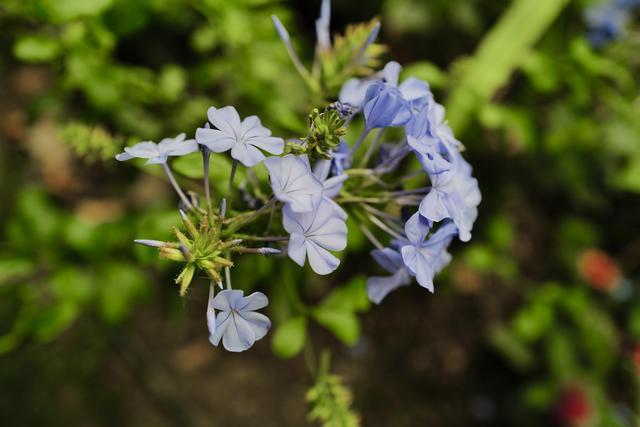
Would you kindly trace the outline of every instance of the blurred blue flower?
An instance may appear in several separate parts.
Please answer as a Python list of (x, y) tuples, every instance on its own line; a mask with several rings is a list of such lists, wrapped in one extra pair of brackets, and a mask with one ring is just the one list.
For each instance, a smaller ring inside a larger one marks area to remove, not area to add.
[(149, 141), (140, 142), (131, 147), (125, 147), (124, 152), (116, 155), (115, 158), (120, 161), (125, 161), (134, 158), (139, 158), (148, 159), (146, 164), (162, 164), (166, 163), (169, 156), (180, 156), (198, 151), (198, 145), (194, 139), (185, 140), (185, 134), (181, 133), (174, 138), (168, 138), (162, 139), (159, 144)]
[(409, 285), (411, 281), (411, 276), (403, 261), (399, 248), (407, 243), (399, 240), (393, 240), (389, 248), (376, 249), (371, 252), (372, 256), (381, 267), (391, 274), (391, 276), (381, 277), (370, 277), (367, 281), (367, 295), (372, 302), (378, 304), (385, 298), (387, 294), (401, 286)]
[(417, 212), (405, 223), (405, 233), (409, 243), (401, 248), (401, 252), (403, 260), (410, 273), (415, 276), (418, 283), (430, 291), (434, 292), (433, 277), (445, 267), (451, 261), (451, 256), (446, 250), (452, 239), (457, 233), (456, 226), (452, 223), (447, 221), (441, 225), (435, 233), (431, 234), (427, 240), (425, 240), (431, 228), (431, 223)]
[(265, 160), (265, 165), (269, 173), (271, 186), (274, 193), (274, 197), (286, 204), (292, 211), (298, 213), (309, 212), (315, 209), (322, 198), (323, 186), (319, 179), (312, 172), (306, 155), (297, 156), (290, 154), (283, 157), (270, 157)]
[(245, 298), (243, 290), (223, 290), (216, 295), (211, 304), (212, 308), (219, 311), (216, 317), (214, 330), (211, 334), (211, 326), (209, 321), (210, 342), (217, 347), (221, 339), (226, 350), (233, 352), (239, 352), (247, 350), (258, 340), (265, 336), (271, 326), (271, 322), (268, 317), (254, 311), (268, 306), (268, 299), (263, 293), (255, 292)]
[(196, 141), (217, 153), (224, 152), (231, 149), (231, 156), (247, 167), (255, 166), (266, 157), (261, 150), (274, 154), (282, 154), (284, 147), (284, 142), (282, 138), (272, 137), (270, 130), (263, 126), (257, 116), (250, 116), (241, 121), (238, 113), (234, 107), (228, 106), (218, 109), (210, 107), (207, 112), (209, 121), (218, 129), (198, 128), (196, 132)]
[(593, 47), (601, 47), (610, 42), (620, 37), (624, 32), (627, 24), (631, 17), (631, 13), (634, 8), (640, 7), (640, 1), (636, 0), (614, 0), (606, 4), (595, 6), (586, 10), (585, 15), (585, 20), (589, 29), (587, 34), (587, 38)]
[(347, 239), (347, 225), (336, 213), (332, 206), (323, 199), (314, 211), (305, 213), (294, 213), (287, 205), (283, 210), (283, 226), (290, 235), (288, 250), (289, 257), (300, 266), (304, 266), (307, 257), (312, 270), (318, 274), (325, 275), (334, 271), (341, 262), (330, 251), (341, 251), (346, 247)]

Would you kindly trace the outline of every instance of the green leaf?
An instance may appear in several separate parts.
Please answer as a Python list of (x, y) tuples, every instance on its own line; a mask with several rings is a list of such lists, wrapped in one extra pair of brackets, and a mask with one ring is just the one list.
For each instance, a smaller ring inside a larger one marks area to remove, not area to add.
[(15, 280), (20, 280), (31, 274), (35, 266), (33, 262), (27, 259), (11, 258), (0, 259), (0, 284)]
[(133, 307), (135, 302), (148, 295), (150, 290), (149, 284), (147, 278), (139, 267), (127, 263), (117, 262), (111, 264), (99, 274), (97, 286), (100, 313), (107, 322), (114, 323), (122, 321), (130, 312)]
[(356, 343), (360, 334), (360, 326), (357, 316), (351, 312), (337, 309), (325, 308), (321, 306), (312, 311), (312, 315), (317, 322), (332, 332), (340, 340), (347, 345), (352, 345)]
[(297, 316), (287, 320), (278, 327), (275, 332), (272, 339), (272, 349), (276, 355), (286, 358), (292, 357), (298, 354), (303, 348), (306, 338), (306, 327), (307, 325), (306, 318), (302, 316)]
[(18, 59), (29, 62), (45, 62), (53, 60), (60, 52), (60, 44), (54, 38), (41, 35), (31, 35), (17, 40), (13, 47), (14, 54)]
[(366, 291), (366, 278), (363, 276), (357, 276), (345, 285), (336, 289), (322, 302), (321, 307), (328, 309), (335, 309), (345, 311), (358, 312), (367, 310), (369, 308), (370, 304)]
[(447, 102), (448, 117), (449, 121), (456, 132), (462, 132), (467, 126), (472, 115), (481, 110), (497, 91), (508, 82), (513, 71), (525, 63), (533, 46), (543, 35), (568, 2), (567, 0), (514, 0), (487, 36), (483, 39), (474, 55), (460, 64), (458, 69), (459, 77), (450, 85), (454, 88)]
[(53, 22), (62, 22), (71, 20), (79, 17), (97, 15), (99, 14), (110, 6), (113, 0), (41, 0), (41, 5)]
[(160, 95), (167, 101), (174, 101), (178, 99), (185, 89), (187, 84), (187, 77), (183, 68), (175, 65), (168, 65), (163, 68), (158, 79), (158, 90)]

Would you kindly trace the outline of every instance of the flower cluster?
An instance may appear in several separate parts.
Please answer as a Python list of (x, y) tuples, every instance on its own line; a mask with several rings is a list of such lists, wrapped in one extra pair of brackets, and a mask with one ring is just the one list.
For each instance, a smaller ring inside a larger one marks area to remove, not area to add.
[[(144, 141), (115, 156), (122, 161), (137, 158), (147, 159), (147, 164), (160, 164), (181, 200), (179, 209), (184, 229), (174, 229), (175, 241), (135, 240), (140, 244), (157, 248), (160, 256), (184, 264), (176, 280), (182, 295), (186, 295), (197, 271), (209, 278), (209, 299), (207, 315), (210, 342), (216, 346), (221, 342), (228, 351), (244, 351), (266, 335), (271, 325), (270, 319), (256, 311), (268, 306), (268, 298), (259, 291), (248, 296), (231, 285), (231, 273), (235, 256), (246, 254), (265, 256), (284, 253), (299, 266), (307, 264), (317, 274), (328, 275), (340, 266), (340, 253), (347, 247), (347, 219), (351, 220), (374, 245), (373, 257), (391, 276), (370, 278), (367, 285), (368, 297), (377, 304), (392, 290), (410, 283), (412, 276), (422, 286), (433, 292), (433, 277), (452, 260), (447, 248), (456, 236), (463, 241), (469, 241), (481, 198), (476, 179), (472, 177), (471, 167), (461, 156), (462, 144), (455, 138), (444, 117), (444, 108), (436, 102), (427, 82), (411, 77), (399, 82), (401, 66), (391, 61), (380, 71), (357, 78), (380, 27), (374, 23), (369, 34), (347, 63), (354, 70), (339, 91), (338, 99), (327, 99), (309, 114), (309, 128), (306, 137), (285, 139), (273, 136), (256, 115), (242, 119), (234, 106), (208, 108), (206, 125), (195, 130), (195, 139), (186, 140), (184, 134), (157, 143)], [(169, 165), (169, 157), (186, 155), (199, 151), (203, 157), (205, 203), (182, 190)], [(209, 182), (209, 163), (211, 156), (226, 156), (231, 165), (227, 193), (215, 198)], [(244, 197), (236, 197), (235, 175), (238, 167), (267, 169), (270, 191), (267, 195), (260, 182), (242, 183)], [(329, 34), (328, 1), (324, 1), (321, 18), (316, 22), (318, 32), (317, 57), (336, 58)], [(276, 28), (295, 64), (312, 89), (330, 87), (315, 80), (296, 56), (286, 30), (275, 16)], [(346, 138), (347, 127), (361, 131), (356, 139)], [(421, 186), (406, 186), (412, 176), (425, 181)], [(381, 245), (379, 238), (382, 232), (390, 238), (388, 248)]]

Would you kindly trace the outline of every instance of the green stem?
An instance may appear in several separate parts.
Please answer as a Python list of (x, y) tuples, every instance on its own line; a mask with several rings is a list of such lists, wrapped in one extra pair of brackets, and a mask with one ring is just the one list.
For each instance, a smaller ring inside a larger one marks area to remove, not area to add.
[(184, 193), (177, 182), (169, 167), (166, 161), (163, 165), (164, 170), (170, 182), (174, 189), (181, 199), (187, 208), (191, 210), (195, 210), (193, 206)]

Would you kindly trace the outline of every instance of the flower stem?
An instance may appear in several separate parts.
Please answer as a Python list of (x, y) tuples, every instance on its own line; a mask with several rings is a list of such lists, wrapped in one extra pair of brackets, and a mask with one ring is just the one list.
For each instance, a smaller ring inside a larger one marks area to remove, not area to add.
[(204, 181), (205, 195), (208, 213), (211, 214), (211, 202), (210, 187), (209, 178), (210, 156), (210, 150), (206, 147), (203, 146), (202, 149), (203, 163), (204, 177)]
[(226, 286), (228, 290), (232, 290), (231, 279), (230, 269), (229, 267), (225, 267), (225, 276)]
[(232, 163), (228, 186), (227, 191), (227, 206), (231, 206), (232, 194), (233, 188), (233, 184), (237, 167), (238, 161), (234, 159)]
[(289, 239), (289, 237), (287, 236), (258, 236), (243, 234), (234, 234), (233, 237), (239, 239), (245, 240), (262, 241), (270, 242), (285, 241)]
[(349, 157), (350, 159), (359, 148), (362, 144), (370, 132), (371, 130), (365, 127), (360, 134), (357, 141), (354, 144), (351, 148), (349, 153)]
[(374, 139), (368, 147), (366, 152), (360, 163), (362, 167), (366, 166), (378, 145), (380, 141), (385, 128), (380, 128)]
[(370, 221), (391, 236), (397, 239), (403, 239), (403, 236), (394, 230), (378, 218), (372, 214), (367, 215)]
[(163, 163), (163, 167), (168, 178), (170, 182), (174, 189), (181, 199), (184, 204), (191, 210), (195, 210), (193, 206), (184, 193), (177, 182), (169, 167), (167, 163)]

